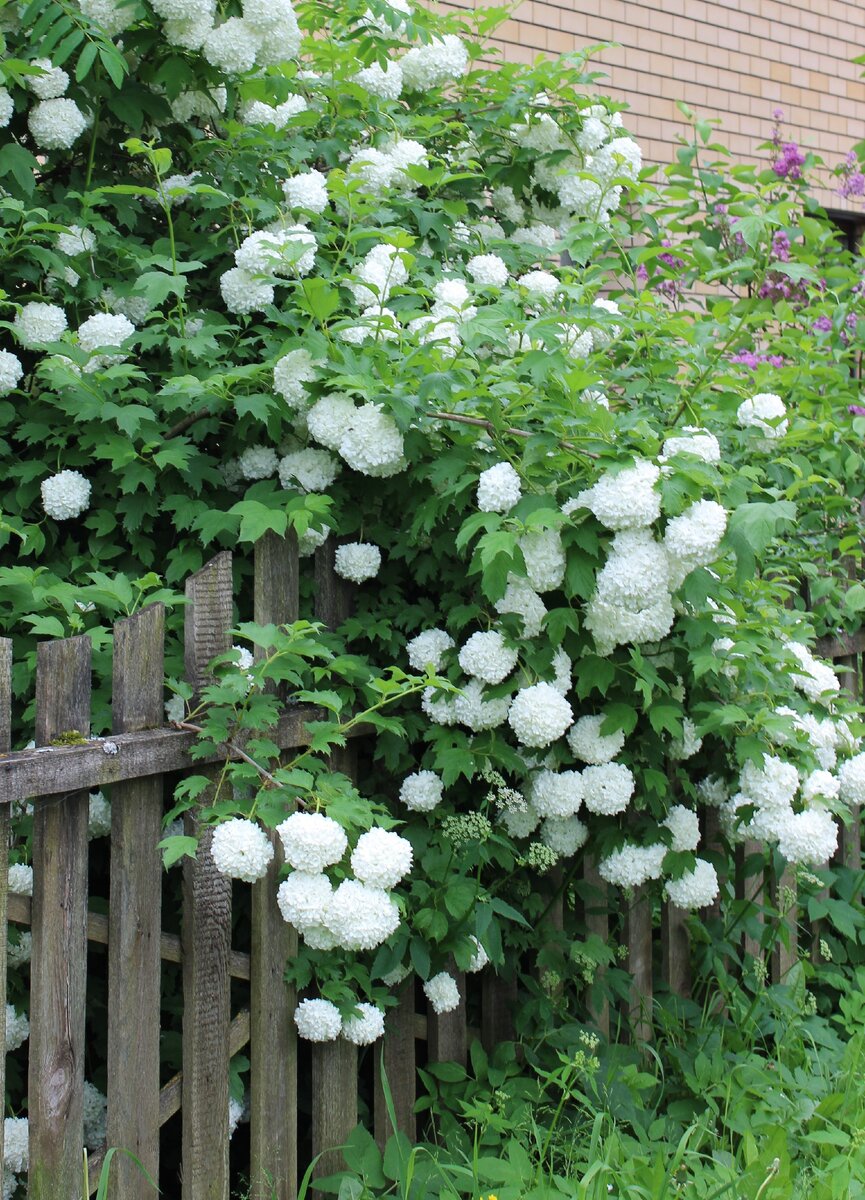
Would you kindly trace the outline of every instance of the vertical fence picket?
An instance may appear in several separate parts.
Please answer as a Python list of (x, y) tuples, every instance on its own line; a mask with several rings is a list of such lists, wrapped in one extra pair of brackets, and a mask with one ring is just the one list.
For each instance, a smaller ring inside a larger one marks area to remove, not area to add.
[[(88, 793), (84, 791), (60, 797), (37, 799), (34, 806), (31, 989), (28, 1092), (30, 1173), (28, 1187), (31, 1200), (78, 1200), (82, 1193), (83, 1107), (87, 941), (88, 843)], [(43, 746), (72, 731), (87, 737), (90, 725), (91, 643), (84, 635), (60, 641), (40, 643), (37, 653), (36, 706), (36, 743)]]
[(401, 988), (396, 1007), (388, 1010), (385, 1020), (385, 1036), (383, 1045), (374, 1045), (375, 1063), (374, 1124), (376, 1140), (382, 1147), (394, 1131), (386, 1100), (382, 1075), (382, 1059), (387, 1086), (391, 1097), (397, 1129), (414, 1142), (416, 1135), (416, 1123), (414, 1111), (416, 1096), (414, 977)]
[[(163, 778), (157, 775), (114, 785), (111, 796), (112, 819), (110, 864), (108, 1032), (107, 1070), (108, 1088), (107, 1143), (133, 1152), (154, 1179), (158, 1179), (159, 1149), (160, 1029), (161, 963), (160, 957), (162, 864), (159, 850), (163, 805)], [(117, 624), (114, 631), (113, 688), (113, 731), (122, 734), (161, 726), (163, 722), (164, 652), (164, 605), (156, 604)], [(120, 1154), (111, 1172), (109, 1194), (119, 1200), (150, 1200), (153, 1190), (133, 1161)]]
[[(10, 828), (10, 804), (0, 802), (0, 939), (4, 951), (0, 956), (0, 1011), (5, 1011), (7, 987), (7, 957), (5, 950), (7, 938), (8, 876), (8, 855)], [(11, 695), (12, 639), (0, 638), (0, 754), (7, 753), (11, 747)], [(5, 1022), (0, 1022), (0, 1095), (5, 1095)], [(4, 1137), (3, 1122), (0, 1120), (0, 1163), (4, 1162)]]
[[(740, 899), (749, 901), (749, 905), (761, 910), (764, 904), (764, 891), (767, 873), (762, 865), (756, 873), (746, 870), (756, 857), (764, 857), (764, 847), (762, 843), (749, 839), (742, 844), (741, 854), (737, 854), (738, 874), (738, 893)], [(743, 936), (743, 950), (745, 955), (762, 960), (763, 954), (761, 935), (756, 936), (746, 930)], [(761, 929), (765, 922), (761, 911), (751, 915), (746, 909), (745, 920), (753, 922)]]
[(662, 907), (661, 937), (662, 941), (662, 975), (666, 985), (672, 993), (683, 998), (690, 996), (691, 979), (690, 942), (687, 925), (687, 913), (667, 900)]
[[(345, 1167), (339, 1148), (355, 1127), (358, 1119), (357, 1096), (357, 1047), (341, 1037), (332, 1043), (312, 1044), (312, 1153), (321, 1155), (318, 1174), (327, 1175)], [(315, 617), (329, 628), (336, 628), (350, 613), (352, 595), (350, 585), (336, 574), (334, 567), (336, 544), (330, 537), (315, 553)], [(356, 773), (356, 751), (352, 745), (342, 749), (336, 749), (331, 756), (332, 769), (354, 777)]]
[[(609, 938), (609, 927), (608, 886), (599, 873), (595, 860), (587, 854), (583, 861), (583, 882), (585, 889), (585, 896), (583, 905), (584, 925), (587, 933), (597, 937), (606, 944)], [(609, 1002), (604, 998), (598, 1004), (590, 999), (589, 1004), (589, 1016), (604, 1038), (609, 1038), (610, 1026)], [(597, 973), (593, 989), (597, 991), (598, 977), (602, 972)]]
[(468, 1037), (467, 1032), (466, 979), (464, 972), (458, 972), (454, 964), (451, 960), (446, 968), (456, 980), (460, 996), (459, 1006), (449, 1012), (437, 1015), (428, 1004), (428, 1056), (430, 1062), (454, 1062), (465, 1065), (467, 1061)]
[(517, 975), (502, 976), (495, 973), (490, 966), (483, 971), (481, 980), (482, 988), (481, 1033), (482, 1044), (487, 1053), (492, 1053), (499, 1043), (515, 1040), (514, 1016), (517, 1005)]
[[(280, 870), (284, 862), (279, 837), (273, 837), (275, 855), (264, 878), (252, 885), (250, 984), (250, 1200), (294, 1200), (297, 1187), (297, 1041), (293, 1018), (296, 993), (283, 981), (286, 964), (297, 952), (297, 933), (282, 917), (276, 900)], [(256, 544), (254, 570), (254, 618), (257, 623), (282, 625), (298, 620), (298, 560), (295, 534), (282, 539), (270, 531)]]
[[(185, 815), (185, 832), (200, 836), (196, 859), (184, 859), (183, 882), (182, 959), (183, 975), (182, 1200), (228, 1200), (228, 1084), (230, 997), (231, 880), (217, 871), (209, 851), (211, 833), (200, 828), (193, 812)], [(207, 665), (213, 657), (229, 648), (232, 617), (232, 585), (231, 554), (222, 552), (187, 580), (184, 640), (186, 677), (198, 693), (207, 681)]]
[[(861, 815), (858, 807), (853, 807), (852, 819), (849, 825), (842, 825), (839, 840), (839, 857), (843, 865), (854, 871), (861, 871), (862, 859)], [(855, 702), (859, 702), (862, 694), (862, 663), (859, 655), (853, 655), (836, 660), (836, 665), (847, 668), (840, 676), (842, 686)]]
[(626, 966), (631, 977), (629, 1003), (629, 1015), (635, 1040), (639, 1044), (651, 1041), (652, 1035), (653, 973), (652, 964), (652, 900), (650, 891), (644, 884), (634, 889), (626, 912), (625, 935), (627, 950)]
[(790, 892), (795, 898), (797, 885), (797, 874), (795, 865), (788, 864), (776, 881), (776, 903), (779, 909), (781, 926), (779, 933), (783, 932), (783, 941), (780, 935), (773, 946), (771, 966), (772, 982), (783, 983), (791, 967), (798, 962), (798, 905), (796, 899), (790, 900)]

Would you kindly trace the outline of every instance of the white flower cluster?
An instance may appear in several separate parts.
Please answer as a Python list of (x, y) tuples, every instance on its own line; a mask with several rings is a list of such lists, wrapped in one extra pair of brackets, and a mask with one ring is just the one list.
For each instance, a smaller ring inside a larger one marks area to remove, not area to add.
[(71, 470), (65, 470), (44, 480), (41, 485), (42, 502), (45, 513), (56, 520), (69, 520), (82, 514), (89, 507), (91, 492), (90, 482), (79, 472)]
[(460, 651), (458, 657), (459, 665), (466, 674), (492, 685), (500, 683), (509, 675), (516, 665), (518, 658), (518, 652), (507, 644), (502, 634), (496, 631), (474, 633), (466, 642)]
[(807, 647), (800, 643), (789, 641), (785, 643), (785, 648), (801, 667), (803, 671), (793, 673), (791, 677), (793, 683), (809, 700), (825, 702), (840, 691), (840, 683), (832, 668), (816, 659)]
[(599, 874), (608, 883), (626, 889), (637, 888), (647, 881), (661, 878), (663, 861), (668, 849), (662, 842), (646, 846), (627, 843), (618, 850), (610, 854), (600, 861), (598, 865)]
[(326, 1042), (335, 1040), (340, 1036), (357, 1045), (370, 1045), (384, 1035), (384, 1013), (374, 1005), (362, 1001), (356, 1005), (358, 1013), (343, 1020), (337, 1007), (327, 1000), (315, 998), (301, 1000), (295, 1011), (295, 1024), (301, 1037), (312, 1042)]
[(7, 395), (16, 388), (24, 373), (22, 364), (14, 354), (4, 350), (0, 350), (0, 397)]
[(482, 472), (479, 478), (477, 492), (477, 501), (479, 510), (487, 512), (507, 512), (519, 501), (521, 494), (521, 486), (519, 475), (510, 463), (499, 463)]
[(20, 1048), (29, 1037), (30, 1030), (28, 1018), (25, 1014), (17, 1012), (13, 1005), (7, 1003), (5, 1014), (5, 1024), (6, 1052), (12, 1052)]
[(443, 664), (445, 654), (456, 645), (454, 641), (446, 631), (439, 629), (428, 629), (417, 635), (407, 643), (406, 648), (409, 662), (412, 668), (417, 671), (425, 671), (429, 666), (434, 671), (439, 671)]
[(387, 301), (393, 288), (403, 285), (408, 280), (408, 271), (405, 261), (405, 253), (394, 246), (385, 243), (381, 243), (372, 248), (366, 255), (355, 272), (360, 282), (351, 284), (351, 289), (356, 301), (363, 306), (377, 305), (381, 306)]
[(320, 397), (308, 412), (307, 421), (310, 435), (327, 448), (337, 451), (346, 463), (354, 470), (373, 477), (389, 477), (405, 468), (403, 437), (392, 418), (377, 405), (369, 403), (358, 407), (348, 398), (338, 393)]
[(448, 34), (441, 38), (435, 37), (427, 44), (411, 49), (399, 60), (405, 91), (427, 91), (461, 77), (468, 66), (468, 52), (463, 42), (457, 36)]
[(461, 997), (456, 979), (449, 973), (443, 971), (426, 981), (423, 986), (424, 992), (434, 1012), (439, 1015), (456, 1010), (459, 1006)]
[(328, 204), (327, 177), (316, 169), (310, 170), (291, 177), (283, 182), (282, 189), (287, 204), (292, 208), (300, 209), (317, 214), (323, 213)]
[(698, 857), (693, 869), (684, 872), (680, 878), (667, 880), (664, 889), (665, 895), (677, 907), (687, 910), (697, 910), (711, 904), (719, 892), (719, 883), (716, 870), (711, 863)]
[(343, 544), (337, 547), (334, 557), (334, 571), (341, 577), (351, 582), (359, 584), (377, 576), (381, 566), (381, 550), (372, 543), (355, 543)]
[(221, 873), (245, 882), (252, 883), (264, 877), (274, 854), (274, 849), (265, 831), (255, 822), (242, 818), (235, 818), (218, 824), (213, 833), (210, 850), (214, 864)]
[(301, 348), (289, 351), (276, 362), (273, 373), (275, 391), (285, 399), (291, 409), (302, 409), (308, 400), (308, 394), (304, 385), (316, 380), (316, 369), (318, 365), (307, 350)]
[(6, 1117), (4, 1121), (4, 1166), (13, 1172), (24, 1173), (29, 1169), (29, 1123), (27, 1118)]
[(64, 97), (39, 100), (28, 112), (28, 126), (36, 146), (41, 150), (46, 151), (70, 148), (84, 132), (88, 125), (88, 119), (73, 99)]
[(109, 835), (111, 831), (111, 807), (103, 793), (99, 791), (89, 795), (88, 811), (88, 839), (94, 839)]
[(419, 143), (411, 139), (396, 139), (383, 149), (372, 146), (363, 147), (355, 151), (350, 158), (347, 169), (349, 180), (356, 180), (362, 189), (376, 195), (381, 195), (392, 189), (409, 196), (417, 189), (408, 172), (413, 167), (428, 167), (428, 157), (425, 148)]
[(83, 1091), (83, 1127), (84, 1143), (89, 1150), (93, 1151), (105, 1144), (107, 1131), (107, 1097), (93, 1084), (85, 1079)]
[(784, 437), (788, 428), (788, 422), (786, 418), (786, 408), (781, 398), (773, 393), (760, 393), (744, 401), (737, 410), (737, 419), (742, 428), (754, 428), (764, 434), (757, 444), (763, 448), (770, 448), (773, 442)]
[(30, 302), (22, 307), (16, 315), (13, 324), (13, 328), (20, 343), (29, 348), (45, 345), (47, 343), (58, 341), (67, 327), (67, 320), (63, 309), (56, 305), (38, 302)]
[(519, 690), (508, 711), (508, 722), (520, 744), (530, 748), (545, 748), (563, 735), (573, 722), (573, 713), (570, 703), (551, 685), (544, 682)]
[(324, 492), (334, 481), (339, 473), (339, 463), (326, 451), (309, 448), (285, 454), (279, 461), (278, 468), (279, 479), (283, 488), (296, 488), (300, 486), (305, 492)]
[(568, 732), (567, 739), (569, 747), (576, 758), (584, 763), (598, 765), (607, 763), (614, 759), (624, 746), (626, 734), (620, 729), (609, 735), (602, 735), (600, 731), (605, 719), (604, 715), (584, 715), (579, 718)]
[(410, 811), (428, 812), (434, 809), (441, 802), (443, 795), (443, 782), (433, 771), (423, 770), (405, 777), (400, 788), (399, 799)]
[(10, 892), (18, 895), (33, 896), (33, 868), (29, 864), (11, 863), (8, 868), (8, 887)]

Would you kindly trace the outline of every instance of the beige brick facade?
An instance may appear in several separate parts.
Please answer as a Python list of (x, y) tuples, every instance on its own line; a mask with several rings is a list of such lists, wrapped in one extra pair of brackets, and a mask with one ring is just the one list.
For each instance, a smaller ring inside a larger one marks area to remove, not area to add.
[[(632, 107), (625, 123), (641, 143), (645, 157), (660, 164), (671, 160), (678, 137), (687, 127), (675, 101), (684, 100), (700, 117), (722, 119), (720, 138), (740, 160), (761, 161), (759, 145), (770, 137), (773, 111), (779, 107), (785, 112), (784, 135), (821, 156), (831, 169), (854, 143), (865, 139), (865, 81), (852, 58), (865, 52), (865, 1), (823, 0), (677, 0), (525, 0), (498, 33), (498, 43), (508, 60), (530, 62), (539, 54), (569, 52), (602, 42), (617, 42), (594, 60), (609, 73), (601, 89)], [(834, 208), (862, 212), (862, 203), (843, 201), (832, 189), (821, 192), (822, 202)], [(461, 8), (489, 0), (456, 0)]]

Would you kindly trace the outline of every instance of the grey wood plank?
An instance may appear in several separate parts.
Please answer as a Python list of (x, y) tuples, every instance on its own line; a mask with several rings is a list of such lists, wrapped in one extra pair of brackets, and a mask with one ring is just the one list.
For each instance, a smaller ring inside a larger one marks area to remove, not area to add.
[(644, 1045), (652, 1040), (653, 977), (652, 964), (652, 915), (651, 896), (647, 887), (643, 885), (634, 889), (626, 910), (625, 939), (627, 950), (626, 966), (631, 976), (629, 1008), (629, 1016), (634, 1037), (638, 1045)]
[[(11, 745), (12, 665), (12, 640), (0, 637), (0, 753), (9, 751)], [(5, 946), (7, 942), (8, 912), (8, 849), (10, 842), (10, 806), (3, 804), (0, 808), (0, 945)], [(6, 1058), (5, 1021), (0, 1023), (0, 1095), (5, 1095), (6, 1087), (5, 1056)], [(0, 1011), (5, 1011), (7, 992), (7, 957), (4, 952), (0, 957)], [(0, 1121), (0, 1164), (4, 1161), (4, 1125)]]
[(416, 1122), (414, 1110), (416, 1099), (416, 1066), (415, 1039), (416, 1035), (414, 978), (410, 977), (400, 991), (397, 1005), (387, 1011), (385, 1019), (385, 1035), (383, 1045), (376, 1044), (373, 1048), (374, 1059), (374, 1126), (376, 1139), (382, 1148), (394, 1131), (386, 1102), (382, 1073), (382, 1066), (391, 1097), (398, 1130), (406, 1135), (413, 1144), (416, 1139)]
[[(587, 932), (598, 937), (606, 944), (609, 940), (609, 888), (597, 869), (597, 864), (591, 856), (585, 855), (583, 862), (583, 879), (590, 893), (584, 901), (583, 910), (584, 924)], [(610, 1026), (610, 1018), (609, 1003), (606, 998), (597, 1003), (592, 1002), (590, 992), (589, 1009), (589, 1016), (604, 1038), (609, 1038)], [(602, 974), (600, 968), (596, 974), (596, 983)]]
[(505, 976), (497, 975), (489, 965), (482, 973), (482, 1009), (481, 1036), (484, 1049), (491, 1054), (501, 1042), (512, 1041), (515, 1037), (514, 1016), (517, 1005), (517, 980), (515, 975)]
[(430, 1062), (455, 1062), (465, 1066), (467, 1059), (468, 1035), (467, 1023), (465, 974), (456, 970), (455, 964), (451, 961), (446, 969), (453, 975), (456, 980), (460, 995), (460, 1003), (453, 1011), (437, 1015), (430, 1005), (427, 1014), (428, 1028), (428, 1056)]
[(662, 973), (664, 981), (671, 992), (679, 997), (686, 998), (690, 996), (691, 982), (690, 941), (687, 925), (687, 912), (667, 901), (663, 904), (661, 929), (662, 947)]

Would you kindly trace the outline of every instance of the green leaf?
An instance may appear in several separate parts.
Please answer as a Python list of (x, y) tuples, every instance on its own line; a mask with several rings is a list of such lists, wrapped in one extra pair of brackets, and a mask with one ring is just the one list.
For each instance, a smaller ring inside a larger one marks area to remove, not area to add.
[(241, 516), (238, 540), (242, 542), (256, 542), (270, 529), (280, 537), (285, 535), (288, 525), (288, 516), (284, 510), (271, 508), (255, 500), (245, 500), (237, 503), (229, 510), (229, 514)]
[(38, 162), (32, 154), (16, 142), (8, 141), (0, 149), (0, 177), (12, 176), (22, 191), (29, 196), (33, 193), (35, 186), (35, 172), (38, 167)]

